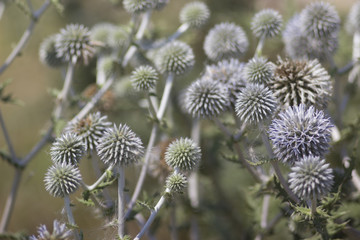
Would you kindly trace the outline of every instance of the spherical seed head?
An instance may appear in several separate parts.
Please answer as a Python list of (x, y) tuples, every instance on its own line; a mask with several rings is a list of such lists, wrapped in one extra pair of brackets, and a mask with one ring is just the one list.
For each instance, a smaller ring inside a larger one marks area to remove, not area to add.
[(185, 106), (188, 112), (194, 116), (192, 117), (200, 117), (209, 118), (217, 116), (226, 110), (229, 105), (229, 92), (225, 85), (219, 82), (213, 81), (208, 79), (202, 78), (192, 83), (188, 88), (185, 94)]
[(261, 84), (253, 84), (249, 83), (239, 94), (236, 102), (235, 109), (236, 113), (239, 118), (246, 123), (257, 123), (264, 120), (268, 118), (272, 115), (276, 108), (277, 103), (272, 91), (267, 87)]
[(316, 110), (312, 105), (308, 108), (302, 104), (298, 106), (289, 107), (284, 111), (279, 114), (278, 119), (274, 119), (269, 127), (269, 137), (273, 144), (274, 153), (278, 159), (284, 163), (292, 165), (297, 162), (305, 156), (309, 156), (309, 155), (322, 157), (328, 150), (329, 146), (331, 129), (333, 126), (328, 118), (325, 117), (323, 111)]
[(77, 24), (71, 24), (60, 30), (60, 32), (57, 36), (56, 42), (55, 46), (57, 50), (57, 57), (62, 58), (69, 62), (76, 63), (80, 61), (84, 61), (84, 64), (88, 64), (89, 60), (93, 55), (95, 50), (93, 44), (90, 39), (90, 33), (87, 27)]
[(249, 45), (247, 37), (244, 31), (241, 27), (236, 25), (232, 23), (221, 23), (212, 28), (207, 35), (204, 42), (204, 50), (208, 58), (212, 60), (217, 61), (223, 58), (229, 58), (233, 57), (236, 58), (242, 56), (246, 51)]
[(33, 236), (32, 236), (28, 239), (33, 240), (70, 240), (72, 236), (72, 232), (65, 226), (67, 225), (56, 220), (54, 220), (53, 225), (53, 232), (51, 233), (48, 231), (46, 226), (44, 225), (40, 225), (37, 229), (38, 235), (37, 237)]
[(321, 2), (315, 2), (307, 5), (300, 15), (301, 29), (305, 34), (313, 38), (325, 38), (331, 35), (331, 33), (338, 32), (340, 27), (340, 18), (334, 6), (327, 2)]
[(113, 128), (108, 128), (102, 137), (101, 137), (97, 146), (97, 150), (101, 160), (106, 164), (119, 164), (123, 166), (136, 163), (142, 157), (144, 152), (144, 148), (141, 139), (125, 124), (120, 124), (118, 128), (114, 123)]
[(61, 136), (57, 138), (50, 149), (50, 153), (52, 161), (55, 163), (65, 163), (70, 164), (77, 165), (82, 157), (85, 151), (85, 146), (82, 140), (79, 136), (74, 133), (70, 132), (68, 132), (61, 135)]
[(57, 197), (63, 197), (72, 193), (76, 191), (80, 184), (81, 180), (81, 175), (79, 169), (75, 165), (64, 163), (56, 163), (51, 167), (48, 170), (45, 176), (45, 188), (52, 196)]
[(52, 35), (44, 40), (41, 44), (40, 46), (39, 53), (40, 61), (45, 65), (55, 68), (63, 66), (65, 62), (63, 58), (62, 57), (58, 58), (57, 53), (55, 45), (57, 36), (56, 35)]
[(84, 145), (88, 151), (92, 151), (96, 150), (96, 145), (98, 144), (99, 140), (104, 134), (106, 130), (110, 125), (111, 123), (107, 121), (107, 116), (101, 116), (101, 112), (95, 112), (97, 113), (92, 113), (81, 119), (77, 119), (69, 123), (65, 128), (65, 132), (73, 133), (80, 137)]
[(338, 33), (334, 32), (325, 38), (320, 39), (316, 38), (309, 37), (307, 34), (300, 30), (301, 28), (300, 15), (296, 15), (291, 18), (287, 24), (285, 29), (283, 32), (283, 40), (285, 44), (285, 50), (288, 56), (293, 59), (313, 59), (318, 58), (321, 62), (327, 59), (335, 53), (338, 47)]
[(205, 24), (208, 20), (210, 16), (210, 11), (206, 4), (202, 2), (196, 1), (195, 2), (191, 2), (185, 5), (181, 11), (180, 12), (180, 22), (184, 24), (188, 24), (189, 26), (194, 28), (198, 28)]
[(325, 108), (332, 93), (332, 83), (331, 78), (327, 71), (320, 64), (317, 59), (306, 61), (307, 60), (300, 61), (284, 60), (279, 59), (279, 64), (276, 68), (272, 80), (269, 85), (273, 91), (280, 104), (286, 106), (294, 106), (302, 103), (308, 105), (314, 105), (320, 108)]
[(186, 138), (181, 138), (176, 140), (169, 145), (165, 154), (165, 160), (167, 164), (171, 167), (175, 169), (179, 169), (181, 171), (190, 171), (196, 169), (201, 159), (201, 152), (200, 147), (198, 147), (192, 139)]
[(267, 61), (267, 59), (263, 57), (257, 57), (250, 59), (248, 63), (246, 64), (243, 73), (244, 71), (244, 76), (247, 81), (253, 83), (264, 84), (268, 84), (271, 80), (273, 78), (275, 67), (273, 63)]
[(137, 68), (132, 72), (131, 79), (132, 84), (134, 88), (138, 91), (149, 91), (149, 90), (154, 88), (158, 79), (158, 75), (156, 71), (153, 67), (146, 65), (144, 65)]
[(314, 199), (320, 199), (329, 193), (331, 189), (334, 182), (334, 178), (332, 170), (326, 162), (318, 157), (306, 156), (297, 162), (295, 164), (291, 169), (291, 173), (289, 175), (289, 185), (293, 192), (300, 198), (305, 200)]
[(123, 5), (126, 11), (132, 14), (138, 14), (147, 10), (151, 9), (153, 6), (153, 0), (124, 0), (123, 3)]
[(272, 9), (265, 9), (261, 11), (257, 13), (256, 13), (252, 20), (251, 25), (251, 29), (256, 37), (259, 37), (263, 36), (267, 38), (273, 37), (279, 34), (283, 23), (282, 16), (276, 11)]
[(360, 2), (358, 1), (351, 7), (349, 13), (347, 17), (346, 25), (346, 29), (350, 34), (354, 34), (356, 32), (360, 32)]
[(182, 193), (185, 188), (187, 184), (187, 180), (185, 176), (183, 174), (179, 173), (174, 173), (166, 178), (166, 188), (168, 188), (169, 189), (171, 194), (178, 193)]
[(176, 75), (181, 75), (185, 73), (191, 69), (194, 65), (195, 61), (194, 53), (190, 46), (183, 42), (179, 41), (173, 41), (160, 49), (156, 55), (155, 63), (157, 67), (161, 73), (172, 73)]

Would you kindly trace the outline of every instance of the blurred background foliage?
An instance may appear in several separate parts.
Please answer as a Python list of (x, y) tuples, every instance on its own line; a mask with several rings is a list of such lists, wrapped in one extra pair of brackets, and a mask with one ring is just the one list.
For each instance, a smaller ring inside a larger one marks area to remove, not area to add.
[[(63, 0), (65, 10), (61, 13), (53, 6), (48, 9), (38, 22), (33, 35), (21, 55), (15, 61), (0, 77), (0, 83), (11, 78), (12, 82), (6, 91), (22, 102), (18, 105), (0, 103), (0, 107), (17, 153), (20, 157), (26, 154), (41, 137), (41, 133), (49, 123), (54, 101), (51, 91), (62, 86), (62, 74), (41, 64), (38, 57), (39, 45), (44, 38), (57, 32), (69, 23), (81, 23), (90, 28), (95, 24), (102, 22), (109, 22), (117, 24), (126, 24), (131, 16), (123, 10), (121, 0)], [(219, 131), (212, 127), (213, 123), (209, 121), (203, 121), (201, 145), (203, 152), (203, 161), (200, 169), (201, 175), (201, 206), (198, 213), (202, 239), (253, 239), (253, 230), (258, 226), (261, 198), (254, 196), (255, 190), (250, 187), (254, 183), (248, 173), (237, 164), (227, 161), (219, 155), (219, 149), (224, 147), (225, 142)], [(181, 113), (178, 98), (182, 90), (200, 75), (207, 61), (203, 49), (203, 40), (209, 29), (219, 22), (234, 22), (243, 27), (249, 39), (250, 47), (243, 61), (247, 61), (253, 54), (258, 40), (250, 32), (250, 20), (256, 11), (269, 7), (277, 10), (283, 15), (285, 23), (294, 13), (300, 11), (310, 0), (204, 0), (211, 10), (211, 18), (206, 26), (198, 30), (190, 30), (180, 38), (192, 46), (196, 57), (196, 66), (190, 73), (176, 81), (172, 102), (173, 119), (169, 121), (172, 137), (190, 136), (191, 121), (189, 117)], [(24, 231), (29, 234), (34, 234), (39, 224), (45, 224), (51, 228), (53, 220), (61, 218), (62, 200), (54, 198), (45, 191), (43, 180), (46, 169), (51, 165), (48, 145), (28, 166), (22, 179), (14, 211), (9, 228), (10, 232)], [(141, 138), (145, 144), (149, 136), (150, 124), (145, 118), (146, 110), (138, 107), (141, 97), (126, 84), (118, 83), (113, 86), (113, 95), (109, 95), (110, 105), (104, 111), (114, 123), (127, 123)], [(0, 65), (4, 61), (28, 25), (30, 19), (10, 0), (2, 1), (7, 5), (0, 21)], [(188, 239), (189, 217), (190, 208), (185, 196), (178, 198), (162, 212), (163, 218), (153, 225), (153, 229), (159, 227), (156, 236), (160, 239), (169, 239), (169, 214), (171, 209), (177, 211), (177, 225), (179, 229), (179, 239)], [(81, 197), (79, 192), (72, 199), (77, 206), (74, 212), (76, 221), (84, 232), (85, 239), (110, 239), (116, 232), (116, 228), (105, 228), (97, 215), (76, 201), (76, 197)], [(155, 37), (165, 37), (174, 32), (180, 24), (178, 16), (180, 10), (189, 0), (172, 0), (163, 11), (154, 12), (149, 30)], [(11, 187), (14, 169), (4, 161), (0, 161), (0, 211), (3, 211), (4, 204)], [(85, 67), (77, 67), (74, 87), (77, 92), (83, 92), (88, 85), (95, 82), (95, 60)], [(339, 49), (335, 56), (335, 62), (341, 67), (351, 59), (352, 38), (341, 29)], [(263, 54), (275, 62), (278, 55), (284, 56), (281, 36), (266, 42)], [(356, 0), (328, 1), (336, 6), (343, 23), (350, 7)], [(346, 112), (346, 121), (352, 122), (359, 111), (360, 97), (355, 97)], [(286, 239), (290, 237), (286, 220), (282, 220), (275, 229), (277, 238), (268, 237), (268, 239)], [(163, 184), (148, 176), (146, 187), (150, 196), (161, 191)], [(130, 168), (127, 180), (127, 186), (130, 191), (134, 188), (139, 168)], [(93, 181), (91, 165), (83, 158), (82, 170), (86, 182)], [(343, 210), (350, 210), (353, 217), (360, 220), (360, 208), (352, 205)], [(128, 224), (128, 232), (134, 236), (139, 229), (133, 221)], [(6, 143), (0, 133), (0, 150), (6, 150)], [(274, 207), (270, 211), (269, 219), (277, 214), (278, 208)], [(42, 0), (32, 0), (35, 9), (42, 4)], [(279, 202), (275, 200), (270, 203), (278, 206)], [(129, 74), (133, 68), (129, 67), (125, 74)]]

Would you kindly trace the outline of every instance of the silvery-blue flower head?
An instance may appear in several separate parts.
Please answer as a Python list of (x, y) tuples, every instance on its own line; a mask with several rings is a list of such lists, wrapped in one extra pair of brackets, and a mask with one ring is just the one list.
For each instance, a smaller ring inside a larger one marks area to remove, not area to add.
[(309, 155), (322, 157), (328, 151), (331, 138), (330, 132), (333, 126), (331, 123), (329, 118), (326, 118), (323, 111), (315, 109), (313, 106), (307, 107), (302, 104), (298, 106), (289, 107), (284, 111), (280, 112), (278, 118), (273, 120), (269, 128), (268, 133), (273, 145), (274, 152), (279, 161), (292, 165), (300, 160), (305, 156), (309, 156)]
[(106, 164), (119, 164), (123, 166), (136, 163), (142, 157), (144, 152), (144, 148), (141, 139), (125, 124), (120, 124), (118, 128), (115, 124), (112, 128), (108, 128), (103, 135), (99, 140), (99, 144), (97, 146), (97, 151), (99, 155), (101, 160)]
[(289, 186), (294, 193), (301, 199), (307, 200), (316, 199), (320, 199), (329, 193), (331, 189), (334, 182), (334, 178), (332, 170), (329, 165), (324, 159), (320, 159), (320, 157), (316, 157), (309, 155), (311, 156), (305, 156), (292, 167), (289, 176)]
[(71, 231), (64, 223), (60, 223), (58, 220), (54, 220), (53, 225), (53, 230), (51, 234), (45, 225), (40, 225), (37, 229), (38, 236), (32, 236), (28, 239), (31, 240), (70, 240), (73, 236)]
[(249, 43), (246, 35), (243, 29), (239, 26), (233, 23), (221, 23), (216, 25), (210, 30), (205, 38), (204, 45), (204, 51), (208, 58), (214, 61), (218, 61), (222, 59), (229, 58), (237, 58), (243, 55), (247, 51)]

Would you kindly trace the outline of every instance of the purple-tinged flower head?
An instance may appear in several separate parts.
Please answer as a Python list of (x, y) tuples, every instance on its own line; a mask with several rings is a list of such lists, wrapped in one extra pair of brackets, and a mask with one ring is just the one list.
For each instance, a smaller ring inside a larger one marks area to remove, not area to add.
[(328, 150), (331, 137), (330, 131), (333, 126), (330, 121), (330, 119), (325, 117), (323, 111), (317, 110), (312, 106), (308, 107), (302, 104), (298, 106), (289, 107), (284, 111), (280, 112), (277, 119), (274, 119), (269, 127), (269, 137), (273, 145), (274, 152), (279, 161), (291, 165), (301, 160), (305, 156), (309, 156), (309, 155), (322, 157)]
[(243, 29), (233, 23), (221, 23), (214, 26), (209, 32), (205, 38), (204, 45), (204, 49), (205, 53), (210, 60), (217, 61), (226, 58), (236, 58), (241, 56), (247, 51), (249, 43), (246, 35)]
[(88, 114), (85, 118), (79, 119), (75, 119), (77, 120), (71, 122), (65, 127), (64, 131), (67, 132), (73, 133), (80, 137), (82, 141), (85, 146), (87, 151), (92, 151), (96, 150), (96, 145), (98, 144), (99, 140), (104, 134), (106, 130), (111, 124), (107, 119), (107, 116), (101, 116), (100, 112)]
[(131, 14), (138, 14), (146, 11), (153, 8), (154, 5), (154, 1), (152, 0), (123, 0), (123, 5), (126, 11)]
[(107, 128), (103, 136), (99, 139), (99, 143), (97, 146), (97, 151), (99, 155), (101, 160), (106, 164), (119, 164), (123, 166), (136, 163), (142, 157), (144, 152), (144, 148), (141, 139), (125, 124), (120, 124), (118, 128), (115, 124), (112, 128)]
[(347, 17), (346, 25), (346, 29), (350, 34), (354, 34), (356, 32), (360, 32), (360, 2), (358, 1), (355, 3), (354, 3), (350, 9), (349, 13)]
[(64, 163), (56, 163), (48, 169), (44, 179), (45, 184), (45, 188), (52, 196), (57, 197), (63, 197), (67, 195), (71, 194), (77, 190), (80, 184), (81, 180), (81, 175), (79, 169), (75, 165)]
[(244, 76), (247, 82), (261, 84), (267, 85), (272, 79), (274, 74), (275, 66), (274, 64), (270, 62), (264, 57), (257, 57), (250, 59), (248, 63), (246, 64), (243, 73), (244, 71)]
[(185, 188), (187, 184), (187, 180), (185, 176), (181, 173), (174, 173), (167, 177), (166, 182), (166, 189), (167, 187), (170, 191), (170, 194), (181, 193), (182, 193)]
[(81, 137), (76, 134), (72, 132), (66, 132), (56, 139), (55, 141), (52, 145), (50, 149), (50, 153), (52, 161), (55, 163), (64, 163), (76, 165), (78, 164), (80, 160), (83, 156), (86, 149)]
[(185, 107), (190, 114), (194, 117), (200, 117), (209, 118), (217, 116), (226, 110), (229, 105), (229, 93), (227, 88), (222, 83), (210, 80), (211, 79), (200, 78), (191, 84), (187, 89), (185, 95)]
[(197, 168), (200, 162), (201, 158), (201, 150), (193, 140), (188, 138), (180, 138), (172, 142), (168, 147), (165, 153), (165, 160), (168, 165), (174, 169), (177, 169), (184, 172), (191, 171)]
[(328, 194), (333, 186), (334, 180), (333, 172), (328, 163), (323, 159), (322, 160), (317, 156), (304, 156), (300, 161), (296, 162), (294, 166), (291, 168), (291, 172), (289, 175), (289, 185), (292, 191), (301, 199), (307, 200), (316, 199), (320, 199)]
[(189, 45), (183, 42), (179, 41), (174, 41), (167, 44), (163, 47), (156, 53), (155, 62), (156, 66), (161, 73), (173, 74), (178, 75), (183, 75), (193, 67), (195, 63), (195, 57), (193, 51)]
[(267, 87), (261, 84), (254, 84), (250, 83), (239, 93), (237, 99), (235, 107), (235, 111), (237, 115), (243, 122), (248, 123), (257, 123), (262, 121), (268, 118), (272, 115), (276, 108), (277, 102), (271, 90)]
[(61, 29), (59, 35), (58, 33), (55, 45), (57, 52), (57, 58), (64, 58), (65, 61), (70, 62), (70, 61), (74, 64), (80, 62), (78, 61), (83, 61), (86, 66), (90, 59), (94, 54), (95, 50), (94, 45), (90, 38), (90, 32), (88, 28), (83, 25), (77, 24), (68, 24), (65, 28)]
[(305, 7), (300, 14), (300, 23), (301, 29), (306, 35), (316, 39), (322, 38), (326, 38), (332, 34), (338, 32), (340, 27), (340, 18), (334, 6), (327, 2), (319, 1), (321, 2), (315, 2), (310, 4)]
[(251, 22), (251, 29), (254, 35), (259, 38), (261, 37), (270, 38), (275, 36), (279, 34), (282, 26), (283, 22), (282, 16), (276, 11), (272, 9), (264, 9), (257, 13), (256, 13)]
[(335, 53), (338, 47), (338, 33), (334, 32), (325, 38), (321, 39), (309, 37), (306, 33), (302, 32), (301, 29), (300, 15), (296, 14), (289, 20), (283, 32), (283, 41), (285, 44), (285, 50), (288, 56), (293, 59), (313, 59), (318, 58), (321, 62), (327, 59)]
[(286, 107), (289, 106), (296, 106), (300, 104), (313, 105), (322, 108), (326, 107), (332, 93), (332, 83), (331, 78), (327, 71), (322, 66), (317, 59), (306, 61), (308, 60), (296, 61), (287, 59), (285, 60), (279, 59), (279, 62), (275, 69), (274, 76), (269, 84), (280, 104)]
[(58, 57), (57, 53), (56, 44), (57, 35), (51, 35), (51, 36), (45, 39), (41, 44), (39, 50), (39, 57), (41, 62), (45, 65), (54, 68), (56, 68), (64, 66), (65, 62), (65, 61), (62, 57)]
[(190, 27), (194, 28), (198, 28), (204, 25), (208, 20), (210, 16), (210, 11), (208, 7), (205, 3), (199, 1), (195, 1), (189, 3), (184, 6), (180, 12), (180, 22), (184, 24), (188, 24)]
[(54, 220), (53, 225), (53, 230), (51, 234), (45, 225), (40, 225), (37, 229), (38, 236), (30, 236), (29, 240), (70, 240), (73, 236), (71, 230), (67, 228), (66, 224), (62, 223), (61, 224), (58, 220)]

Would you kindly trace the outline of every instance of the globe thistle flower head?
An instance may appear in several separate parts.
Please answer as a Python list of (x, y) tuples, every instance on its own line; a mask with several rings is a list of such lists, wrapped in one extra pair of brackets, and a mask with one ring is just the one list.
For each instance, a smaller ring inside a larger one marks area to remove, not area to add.
[(199, 147), (195, 143), (192, 139), (186, 138), (181, 138), (176, 140), (169, 145), (165, 154), (165, 160), (168, 165), (173, 168), (184, 172), (193, 170), (197, 168), (201, 159), (201, 151)]
[(70, 63), (70, 61), (74, 64), (82, 60), (86, 66), (93, 55), (95, 50), (94, 45), (90, 39), (90, 32), (87, 27), (77, 24), (71, 24), (60, 30), (60, 32), (57, 36), (56, 42), (55, 46), (57, 50), (57, 57), (66, 59), (64, 60)]
[(194, 28), (198, 28), (205, 24), (208, 20), (210, 16), (210, 11), (206, 4), (202, 2), (196, 1), (195, 2), (191, 2), (185, 5), (181, 11), (180, 12), (180, 22), (184, 24), (188, 24), (190, 27)]
[(85, 151), (85, 146), (82, 140), (79, 136), (74, 133), (70, 132), (67, 132), (58, 137), (52, 145), (50, 149), (50, 152), (51, 158), (54, 163), (65, 163), (70, 164), (77, 165), (82, 157)]
[(275, 98), (271, 90), (267, 87), (261, 84), (253, 84), (249, 83), (239, 94), (236, 103), (235, 107), (235, 111), (237, 115), (243, 122), (248, 123), (257, 123), (264, 120), (268, 118), (272, 115), (276, 108), (277, 103)]
[(137, 68), (132, 72), (131, 77), (131, 81), (134, 88), (138, 91), (149, 91), (149, 90), (154, 88), (158, 79), (158, 75), (156, 71), (153, 67), (146, 65), (144, 65)]
[(99, 144), (97, 146), (97, 151), (99, 155), (101, 160), (106, 164), (119, 164), (125, 166), (136, 163), (142, 157), (144, 152), (144, 148), (141, 139), (125, 124), (120, 124), (118, 128), (115, 124), (112, 128), (108, 128), (104, 134), (99, 140)]
[(51, 234), (45, 225), (40, 225), (37, 230), (38, 236), (32, 236), (28, 239), (33, 240), (70, 240), (72, 237), (72, 232), (65, 226), (67, 225), (56, 220), (54, 220), (53, 225), (53, 231)]
[(273, 78), (275, 67), (273, 63), (267, 61), (267, 59), (263, 57), (257, 57), (250, 59), (248, 63), (246, 64), (243, 73), (244, 71), (244, 76), (247, 81), (248, 82), (262, 84), (268, 84), (271, 80)]
[(109, 127), (111, 123), (107, 121), (107, 116), (101, 116), (101, 112), (95, 112), (97, 113), (92, 113), (81, 119), (77, 119), (74, 121), (69, 123), (65, 128), (65, 132), (73, 133), (80, 137), (84, 145), (88, 151), (95, 151), (99, 140), (103, 135), (108, 127)]
[(124, 27), (120, 26), (112, 28), (112, 29), (109, 34), (109, 41), (108, 39), (109, 44), (111, 47), (121, 51), (122, 50), (129, 45), (130, 42), (129, 41), (130, 38), (128, 30)]
[(214, 61), (217, 61), (224, 58), (237, 58), (242, 56), (246, 51), (249, 45), (247, 37), (243, 29), (233, 23), (221, 23), (214, 26), (209, 32), (205, 38), (204, 45), (204, 51), (208, 58)]
[(80, 184), (81, 180), (81, 175), (79, 169), (75, 165), (64, 163), (56, 163), (48, 169), (44, 180), (45, 184), (45, 188), (52, 196), (57, 197), (63, 197), (72, 193), (76, 191)]
[(321, 1), (322, 2), (315, 2), (308, 5), (305, 8), (300, 14), (300, 19), (302, 30), (305, 34), (313, 38), (325, 38), (329, 36), (333, 33), (338, 32), (340, 27), (340, 18), (334, 6), (333, 7), (330, 3)]
[(190, 114), (194, 117), (200, 117), (209, 118), (217, 116), (226, 110), (229, 105), (229, 92), (225, 85), (219, 82), (209, 80), (209, 79), (202, 78), (197, 80), (190, 85), (186, 91), (185, 96), (185, 107)]
[(332, 83), (331, 78), (327, 71), (320, 64), (317, 59), (307, 61), (305, 60), (301, 61), (283, 60), (279, 59), (279, 64), (276, 68), (270, 85), (276, 97), (281, 105), (288, 106), (293, 106), (301, 104), (310, 105), (314, 105), (320, 108), (325, 108), (332, 93)]
[(111, 51), (110, 47), (109, 46), (109, 38), (111, 33), (116, 27), (115, 25), (108, 23), (97, 23), (99, 24), (95, 24), (91, 29), (90, 36), (91, 41), (94, 41), (102, 43), (104, 45), (101, 47), (96, 49), (97, 51), (97, 53), (110, 53)]
[(185, 176), (183, 174), (179, 173), (174, 173), (167, 177), (166, 182), (166, 188), (170, 190), (170, 194), (181, 193), (182, 193), (185, 188), (187, 184), (187, 180)]
[(157, 53), (155, 60), (155, 64), (161, 73), (171, 73), (177, 75), (181, 75), (185, 73), (191, 69), (194, 65), (195, 61), (194, 53), (190, 46), (183, 42), (179, 41), (174, 41), (162, 47)]
[(292, 165), (304, 157), (309, 155), (322, 157), (328, 150), (329, 146), (331, 129), (333, 126), (328, 118), (325, 117), (323, 111), (317, 110), (311, 105), (308, 109), (305, 105), (301, 104), (299, 106), (289, 107), (284, 111), (280, 112), (278, 119), (274, 119), (269, 127), (269, 137), (272, 142), (275, 155), (281, 162)]
[(131, 14), (138, 14), (147, 10), (151, 9), (153, 6), (153, 0), (123, 0), (123, 5), (126, 11), (130, 13)]
[(329, 193), (331, 189), (334, 182), (334, 178), (332, 170), (323, 158), (321, 161), (320, 158), (311, 156), (305, 156), (292, 167), (289, 176), (289, 186), (294, 193), (300, 198), (306, 200), (316, 199), (320, 199)]
[(360, 3), (358, 0), (350, 9), (349, 13), (347, 17), (346, 25), (346, 29), (350, 34), (354, 34), (356, 32), (360, 32)]
[(273, 37), (279, 34), (283, 23), (282, 16), (276, 11), (272, 9), (265, 9), (255, 14), (251, 22), (251, 29), (254, 35), (259, 38), (263, 36), (267, 38)]
[(56, 35), (52, 35), (44, 40), (41, 44), (39, 50), (39, 57), (41, 62), (45, 65), (53, 68), (57, 68), (63, 66), (65, 62), (63, 58), (57, 56), (57, 52), (55, 44), (56, 44), (56, 40), (57, 36)]
[(152, 7), (156, 10), (160, 10), (162, 9), (168, 4), (169, 0), (153, 0), (154, 4), (154, 7)]

